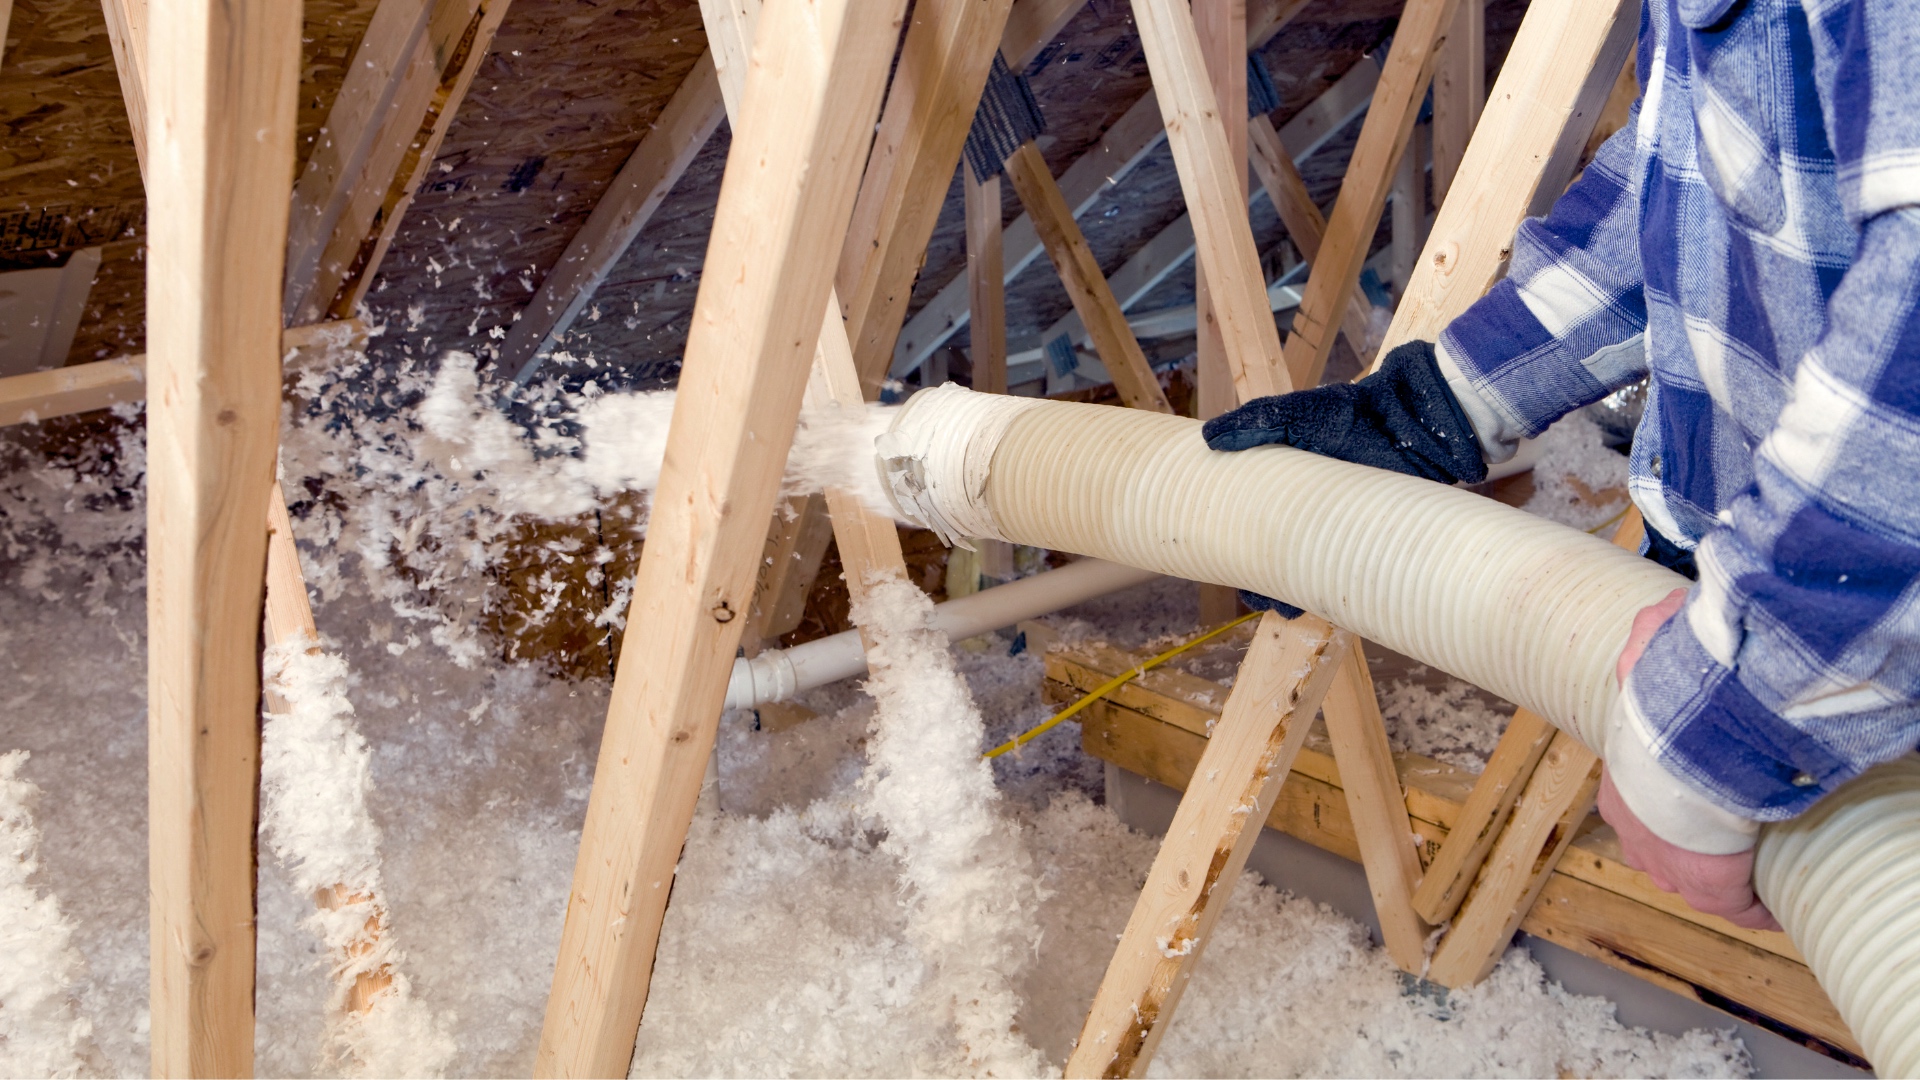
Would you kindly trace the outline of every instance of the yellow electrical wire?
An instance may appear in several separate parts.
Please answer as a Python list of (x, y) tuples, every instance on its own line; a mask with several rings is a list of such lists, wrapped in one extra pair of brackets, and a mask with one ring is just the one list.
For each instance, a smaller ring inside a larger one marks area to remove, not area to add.
[(1629, 500), (1627, 504), (1621, 511), (1595, 527), (1584, 530), (1591, 535), (1596, 535), (1607, 527), (1623, 520), (1630, 511), (1634, 508), (1634, 504)]
[(989, 759), (1006, 753), (1036, 738), (1074, 715), (1089, 705), (1113, 692), (1131, 680), (1189, 650), (1259, 616), (1262, 612), (1252, 612), (1156, 656), (1103, 684), (1046, 721), (982, 755)]

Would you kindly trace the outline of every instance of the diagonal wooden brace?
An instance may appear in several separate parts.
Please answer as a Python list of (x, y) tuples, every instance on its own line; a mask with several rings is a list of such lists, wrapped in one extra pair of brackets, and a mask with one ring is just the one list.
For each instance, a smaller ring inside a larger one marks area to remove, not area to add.
[(1261, 619), (1235, 685), (1172, 822), (1099, 989), (1066, 1070), (1067, 1077), (1123, 1077), (1143, 1075), (1262, 828), (1310, 728), (1312, 719), (1350, 651), (1353, 638), (1316, 617), (1303, 615), (1291, 622), (1270, 611)]

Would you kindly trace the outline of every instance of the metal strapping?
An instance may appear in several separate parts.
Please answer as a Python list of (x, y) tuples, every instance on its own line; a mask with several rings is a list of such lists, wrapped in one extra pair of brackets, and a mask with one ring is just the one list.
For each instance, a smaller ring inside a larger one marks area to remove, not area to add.
[(1045, 121), (1026, 77), (1012, 72), (1001, 55), (997, 52), (965, 145), (965, 156), (977, 180), (1001, 174), (1006, 159), (1027, 142), (1039, 136), (1045, 130)]

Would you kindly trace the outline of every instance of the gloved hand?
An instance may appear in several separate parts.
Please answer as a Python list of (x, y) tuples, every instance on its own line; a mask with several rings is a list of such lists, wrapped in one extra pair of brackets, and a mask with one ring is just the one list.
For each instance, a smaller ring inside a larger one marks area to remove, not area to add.
[(1446, 384), (1430, 342), (1412, 341), (1390, 352), (1379, 370), (1355, 383), (1333, 385), (1257, 399), (1206, 422), (1202, 432), (1211, 449), (1232, 452), (1277, 443), (1352, 462), (1448, 483), (1480, 483), (1488, 473), (1474, 430)]

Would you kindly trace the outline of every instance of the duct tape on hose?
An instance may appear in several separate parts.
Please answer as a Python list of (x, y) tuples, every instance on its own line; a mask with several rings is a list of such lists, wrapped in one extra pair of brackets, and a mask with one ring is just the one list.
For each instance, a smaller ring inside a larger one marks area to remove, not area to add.
[[(945, 384), (916, 392), (897, 415), (890, 429), (875, 440), (876, 464), (899, 517), (934, 531), (946, 544), (973, 550), (968, 538), (1005, 539), (984, 496), (993, 456), (1007, 427), (1022, 413), (1045, 404), (1044, 399), (974, 393), (955, 384)], [(916, 420), (916, 415), (938, 415), (938, 424)]]

